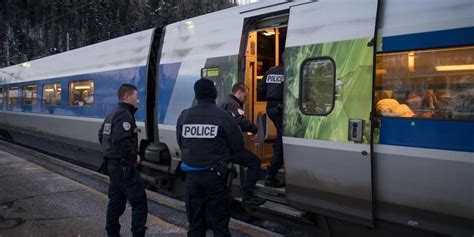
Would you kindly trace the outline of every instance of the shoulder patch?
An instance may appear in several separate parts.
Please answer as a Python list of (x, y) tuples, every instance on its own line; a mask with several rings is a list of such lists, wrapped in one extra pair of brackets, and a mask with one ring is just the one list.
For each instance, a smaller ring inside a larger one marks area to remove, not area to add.
[(105, 134), (110, 135), (111, 133), (111, 124), (109, 123), (105, 123), (103, 129), (103, 134)]
[(131, 127), (130, 123), (127, 122), (123, 122), (123, 127), (125, 131), (129, 131)]
[(217, 136), (218, 130), (218, 125), (204, 124), (184, 124), (182, 130), (182, 137), (187, 138), (214, 138)]

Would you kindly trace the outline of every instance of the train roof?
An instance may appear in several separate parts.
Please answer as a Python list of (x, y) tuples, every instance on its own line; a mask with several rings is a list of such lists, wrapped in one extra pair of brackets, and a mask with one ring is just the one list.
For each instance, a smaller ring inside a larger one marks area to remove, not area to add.
[(100, 72), (132, 67), (145, 66), (147, 62), (152, 40), (154, 28), (109, 40), (50, 56), (34, 60), (20, 64), (4, 68), (0, 68), (0, 84), (39, 80), (43, 79), (63, 77), (82, 74)]

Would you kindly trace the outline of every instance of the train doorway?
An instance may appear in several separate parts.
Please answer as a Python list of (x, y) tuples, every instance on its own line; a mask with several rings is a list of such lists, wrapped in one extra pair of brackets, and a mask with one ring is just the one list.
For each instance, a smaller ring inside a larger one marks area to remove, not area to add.
[[(287, 31), (287, 25), (288, 15), (282, 15), (280, 16), (275, 16), (259, 21), (249, 28), (245, 53), (245, 83), (248, 87), (249, 91), (245, 105), (245, 112), (248, 118), (252, 120), (259, 128), (259, 132), (255, 137), (251, 134), (246, 134), (246, 148), (256, 154), (261, 160), (263, 169), (266, 169), (271, 163), (273, 152), (273, 147), (276, 137), (276, 127), (266, 115), (266, 104), (268, 103), (257, 96), (257, 88), (265, 73), (269, 69), (283, 63), (282, 56), (285, 46)], [(279, 171), (284, 174), (284, 167)]]

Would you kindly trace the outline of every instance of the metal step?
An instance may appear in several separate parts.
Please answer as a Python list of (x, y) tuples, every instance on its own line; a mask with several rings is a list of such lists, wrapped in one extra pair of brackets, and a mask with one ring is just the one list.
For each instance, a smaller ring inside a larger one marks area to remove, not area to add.
[(259, 181), (256, 185), (255, 191), (254, 194), (259, 197), (286, 205), (287, 201), (285, 192), (285, 188), (273, 188), (264, 186), (264, 181)]
[[(305, 212), (298, 209), (293, 208), (285, 204), (283, 204), (267, 200), (265, 203), (257, 207), (254, 208), (261, 211), (263, 211), (273, 213), (281, 216), (285, 216), (295, 218), (303, 218), (305, 214)], [(236, 200), (240, 202), (242, 202), (242, 198), (233, 198)]]
[(256, 185), (256, 188), (260, 189), (258, 190), (267, 194), (278, 196), (278, 195), (282, 195), (284, 196), (286, 192), (285, 187), (279, 188), (273, 188), (264, 186), (264, 181), (258, 181)]

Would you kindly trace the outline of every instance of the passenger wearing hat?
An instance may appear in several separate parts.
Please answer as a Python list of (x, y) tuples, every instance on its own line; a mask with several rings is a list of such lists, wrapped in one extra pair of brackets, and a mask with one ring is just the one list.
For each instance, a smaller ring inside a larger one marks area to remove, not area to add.
[(230, 190), (227, 184), (228, 163), (234, 155), (244, 150), (244, 143), (243, 136), (235, 136), (242, 133), (229, 113), (221, 109), (216, 105), (217, 91), (213, 81), (201, 77), (194, 85), (195, 97), (199, 104), (184, 110), (178, 119), (176, 128), (177, 141), (182, 152), (181, 157), (182, 161), (181, 169), (186, 172), (185, 186), (186, 190), (186, 210), (189, 223), (188, 236), (205, 236), (207, 228), (213, 230), (215, 236), (230, 236), (229, 228), (230, 212)]

